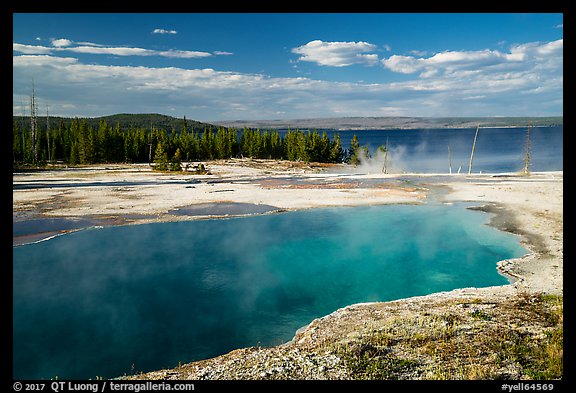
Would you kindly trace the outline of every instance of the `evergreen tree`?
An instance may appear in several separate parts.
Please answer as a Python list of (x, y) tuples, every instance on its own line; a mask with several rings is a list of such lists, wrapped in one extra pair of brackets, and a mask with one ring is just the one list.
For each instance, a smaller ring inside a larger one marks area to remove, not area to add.
[(193, 129), (189, 137), (189, 150), (187, 153), (186, 158), (187, 156), (189, 161), (190, 160), (199, 159), (200, 151), (199, 133), (196, 133)]
[(231, 156), (231, 149), (229, 149), (228, 139), (226, 133), (225, 129), (223, 127), (219, 127), (215, 139), (215, 144), (216, 158), (221, 159), (226, 158)]
[(283, 146), (283, 142), (277, 130), (275, 130), (271, 133), (270, 140), (270, 144), (271, 158), (282, 159), (284, 158)]
[(310, 158), (307, 149), (308, 142), (305, 133), (298, 130), (296, 132), (296, 146), (297, 156), (296, 160), (298, 161), (302, 161), (309, 162)]
[[(325, 131), (320, 135), (317, 130), (304, 132), (299, 130), (288, 130), (285, 137), (281, 137), (277, 130), (244, 129), (239, 133), (236, 129), (220, 127), (215, 132), (208, 127), (202, 132), (195, 132), (192, 127), (189, 132), (185, 120), (181, 124), (181, 131), (178, 133), (179, 124), (170, 134), (164, 129), (156, 129), (134, 128), (122, 129), (117, 121), (115, 127), (109, 126), (103, 118), (97, 125), (87, 119), (73, 118), (67, 123), (61, 118), (59, 125), (50, 129), (50, 142), (48, 147), (47, 132), (43, 129), (36, 129), (36, 158), (40, 161), (61, 161), (73, 164), (84, 164), (122, 162), (152, 162), (161, 166), (166, 161), (166, 171), (171, 161), (162, 159), (164, 153), (169, 157), (174, 157), (179, 150), (180, 161), (219, 159), (241, 156), (263, 159), (287, 159), (293, 161), (340, 162), (347, 156), (337, 134), (331, 142)], [(33, 163), (30, 123), (14, 117), (12, 136), (13, 158), (14, 162)], [(355, 137), (350, 151), (351, 157), (355, 152), (356, 159), (360, 159), (360, 148)], [(160, 148), (163, 154), (157, 154)]]
[(173, 157), (170, 164), (170, 170), (173, 171), (180, 171), (182, 170), (181, 153), (179, 148), (177, 148)]
[(330, 154), (330, 162), (340, 163), (343, 159), (343, 150), (339, 134), (335, 134), (334, 136), (334, 140), (331, 145)]
[(260, 154), (259, 154), (261, 158), (270, 159), (271, 157), (270, 149), (271, 141), (270, 134), (268, 130), (265, 130), (263, 134), (261, 139)]
[(320, 141), (320, 147), (319, 151), (320, 157), (320, 162), (331, 162), (331, 143), (327, 135), (326, 131), (324, 131), (322, 135), (322, 137)]
[(164, 171), (168, 170), (168, 155), (164, 148), (162, 143), (161, 142), (157, 145), (154, 158), (154, 168), (155, 170)]
[(188, 161), (192, 158), (191, 152), (192, 136), (188, 133), (186, 121), (184, 116), (184, 123), (182, 129), (180, 133), (180, 147), (182, 151), (183, 157), (185, 157), (185, 160)]
[(72, 134), (71, 130), (72, 124), (68, 129), (62, 120), (61, 121), (58, 130), (61, 149), (61, 154), (60, 159), (65, 162), (70, 162), (72, 143), (73, 137), (72, 139)]
[(305, 161), (321, 162), (321, 141), (317, 128), (311, 133), (309, 130), (306, 139), (306, 144), (305, 153), (306, 157)]
[(201, 141), (201, 153), (198, 158), (201, 159), (213, 159), (215, 155), (215, 140), (213, 132), (211, 126), (203, 130)]
[(358, 139), (356, 135), (357, 134), (354, 134), (350, 144), (349, 154), (350, 158), (350, 163), (353, 165), (358, 165), (360, 162), (361, 151)]
[(22, 132), (20, 127), (17, 122), (13, 122), (13, 134), (12, 145), (13, 159), (14, 163), (21, 161), (23, 161), (23, 148), (21, 134)]
[(235, 157), (238, 153), (238, 137), (237, 130), (235, 129), (228, 129), (227, 137), (228, 139), (229, 149), (229, 153), (226, 157)]
[(71, 147), (69, 162), (71, 165), (75, 165), (80, 163), (79, 144), (78, 142), (74, 142)]
[(133, 134), (132, 130), (130, 130), (124, 133), (123, 144), (124, 158), (125, 162), (134, 162), (136, 157), (135, 156), (134, 157), (132, 145), (133, 147), (132, 139), (133, 141)]
[(37, 163), (41, 165), (46, 164), (47, 160), (47, 133), (42, 128), (38, 127), (37, 132), (36, 141)]

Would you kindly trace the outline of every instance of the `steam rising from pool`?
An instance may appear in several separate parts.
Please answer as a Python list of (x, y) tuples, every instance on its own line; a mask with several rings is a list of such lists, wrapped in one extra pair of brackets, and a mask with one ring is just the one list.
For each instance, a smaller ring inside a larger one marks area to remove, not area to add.
[(209, 220), (112, 227), (78, 232), (39, 243), (14, 248), (14, 344), (13, 359), (15, 379), (86, 379), (101, 376), (107, 378), (168, 367), (225, 353), (236, 348), (258, 345), (276, 345), (290, 340), (299, 328), (317, 318), (353, 303), (390, 300), (471, 286), (480, 287), (506, 284), (507, 280), (496, 272), (497, 261), (526, 254), (516, 237), (485, 225), (488, 214), (469, 210), (462, 204), (447, 206), (438, 204), (425, 206), (381, 206), (321, 209), (221, 220)]

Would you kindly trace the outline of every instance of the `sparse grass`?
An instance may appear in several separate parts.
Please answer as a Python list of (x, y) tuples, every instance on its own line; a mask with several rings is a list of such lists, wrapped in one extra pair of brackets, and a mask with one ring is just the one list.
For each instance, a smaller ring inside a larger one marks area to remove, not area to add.
[(525, 295), (514, 299), (493, 305), (489, 313), (481, 309), (481, 302), (472, 302), (459, 313), (448, 311), (434, 313), (427, 311), (404, 318), (398, 317), (391, 318), (378, 327), (373, 326), (338, 344), (335, 352), (346, 364), (352, 377), (356, 379), (555, 379), (563, 377), (563, 296), (543, 295)]
[(409, 359), (400, 358), (390, 354), (386, 348), (373, 346), (371, 343), (362, 343), (348, 346), (341, 346), (337, 352), (340, 357), (346, 364), (353, 379), (398, 379), (403, 374), (413, 369), (417, 366), (417, 362)]
[(541, 295), (533, 297), (525, 296), (521, 301), (522, 305), (539, 317), (546, 327), (540, 337), (528, 334), (519, 334), (511, 335), (507, 340), (495, 341), (501, 350), (500, 354), (501, 358), (512, 360), (520, 364), (523, 368), (526, 375), (532, 379), (554, 379), (561, 378), (563, 374), (563, 297), (554, 295)]
[(490, 321), (492, 318), (490, 315), (480, 310), (476, 309), (477, 310), (473, 310), (470, 314), (473, 318), (486, 321)]
[(563, 349), (562, 327), (557, 327), (546, 332), (544, 339), (536, 340), (529, 334), (509, 334), (508, 337), (492, 341), (492, 349), (498, 351), (497, 364), (515, 363), (522, 367), (524, 374), (531, 379), (554, 379), (561, 378), (563, 373), (563, 367), (562, 363), (563, 355)]

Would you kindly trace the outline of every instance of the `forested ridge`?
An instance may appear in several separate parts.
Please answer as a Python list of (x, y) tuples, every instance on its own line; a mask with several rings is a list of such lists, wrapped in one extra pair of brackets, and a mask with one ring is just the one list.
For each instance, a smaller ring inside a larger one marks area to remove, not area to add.
[[(263, 130), (226, 128), (180, 119), (179, 126), (172, 125), (170, 129), (160, 127), (151, 122), (148, 127), (141, 122), (122, 126), (118, 117), (115, 124), (111, 124), (104, 118), (100, 118), (97, 127), (89, 119), (75, 118), (57, 121), (53, 118), (36, 118), (35, 133), (31, 133), (32, 125), (29, 117), (13, 116), (13, 160), (15, 165), (44, 165), (48, 163), (61, 162), (69, 165), (124, 162), (131, 163), (154, 162), (164, 168), (168, 162), (194, 161), (243, 157), (313, 162), (341, 162), (347, 160), (350, 154), (342, 148), (340, 137), (336, 134), (332, 140), (327, 137), (326, 132), (290, 130), (282, 137), (277, 130)], [(204, 124), (204, 128), (200, 130), (196, 124)]]
[[(98, 128), (101, 121), (105, 121), (110, 125), (119, 125), (122, 130), (133, 128), (143, 128), (149, 130), (153, 128), (161, 129), (165, 129), (169, 131), (175, 130), (179, 130), (184, 119), (155, 113), (147, 114), (119, 114), (97, 117), (80, 117), (91, 127)], [(216, 127), (215, 125), (194, 120), (186, 119), (188, 130), (202, 131), (207, 127)], [(75, 117), (48, 116), (48, 120), (52, 127), (58, 125), (62, 122), (69, 127)], [(13, 121), (22, 124), (27, 124), (30, 128), (30, 116), (13, 116)], [(38, 114), (37, 118), (40, 126), (45, 127), (47, 117)]]

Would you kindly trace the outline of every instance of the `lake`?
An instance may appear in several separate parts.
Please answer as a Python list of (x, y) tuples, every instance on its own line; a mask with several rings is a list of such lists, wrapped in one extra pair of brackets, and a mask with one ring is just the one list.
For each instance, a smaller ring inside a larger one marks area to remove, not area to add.
[[(353, 134), (357, 135), (360, 145), (368, 147), (371, 154), (375, 153), (379, 146), (388, 144), (389, 150), (388, 160), (392, 172), (449, 173), (448, 145), (450, 149), (453, 174), (461, 167), (461, 173), (468, 173), (469, 164), (476, 128), (460, 129), (430, 129), (327, 131), (327, 135), (332, 141), (334, 134), (339, 134), (344, 148), (348, 150)], [(481, 128), (478, 133), (473, 160), (473, 173), (517, 172), (523, 169), (528, 128)], [(531, 162), (530, 171), (563, 171), (563, 126), (555, 127), (531, 127), (530, 132)], [(283, 136), (286, 131), (278, 131)]]

